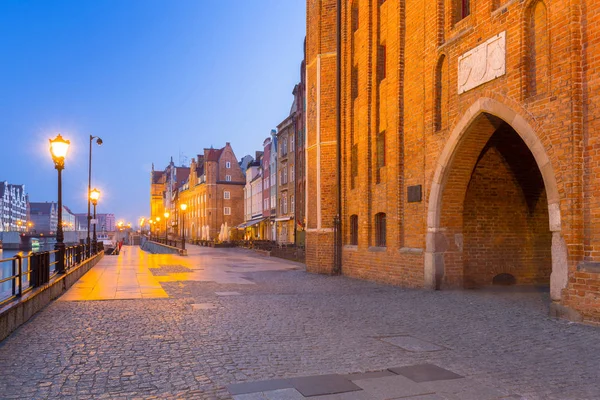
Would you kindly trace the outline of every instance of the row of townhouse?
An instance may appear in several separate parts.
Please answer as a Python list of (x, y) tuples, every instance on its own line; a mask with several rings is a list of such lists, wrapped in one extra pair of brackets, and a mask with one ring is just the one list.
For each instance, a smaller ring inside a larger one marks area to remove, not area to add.
[[(153, 234), (162, 237), (185, 237), (190, 240), (217, 240), (224, 226), (230, 228), (230, 239), (276, 241), (281, 244), (304, 244), (305, 210), (305, 144), (304, 116), (305, 104), (304, 61), (301, 66), (301, 80), (293, 89), (294, 100), (289, 114), (264, 141), (262, 151), (256, 152), (255, 157), (247, 155), (238, 162), (230, 143), (219, 149), (210, 148), (193, 158), (189, 166), (176, 166), (172, 159), (165, 169), (160, 171), (152, 167), (150, 195), (150, 226)], [(185, 212), (180, 208), (183, 203), (187, 206)]]
[(289, 114), (263, 142), (263, 150), (258, 152), (246, 171), (246, 184), (244, 188), (244, 223), (238, 226), (244, 230), (244, 238), (248, 240), (262, 240), (275, 241), (281, 244), (289, 244), (304, 245), (304, 228), (306, 223), (305, 210), (305, 143), (304, 116), (305, 104), (304, 61), (301, 65), (301, 81), (294, 88), (293, 92), (294, 99)]

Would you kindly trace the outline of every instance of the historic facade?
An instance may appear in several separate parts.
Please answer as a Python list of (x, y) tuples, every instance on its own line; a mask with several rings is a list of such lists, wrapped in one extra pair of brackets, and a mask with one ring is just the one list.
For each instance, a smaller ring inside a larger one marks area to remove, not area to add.
[(5, 181), (0, 183), (0, 231), (19, 231), (24, 232), (27, 228), (27, 212), (28, 200), (24, 185), (10, 184)]
[[(230, 144), (226, 143), (225, 147), (218, 149), (204, 149), (204, 154), (199, 154), (191, 163), (188, 178), (178, 190), (177, 203), (173, 213), (176, 229), (172, 232), (177, 236), (182, 235), (181, 226), (184, 226), (186, 238), (194, 240), (213, 240), (217, 238), (221, 230), (221, 226), (226, 224), (231, 228), (241, 223), (244, 218), (243, 190), (245, 183), (244, 175)], [(188, 205), (185, 217), (185, 224), (179, 206), (182, 202)]]
[[(596, 107), (600, 102), (595, 56), (600, 46), (595, 21), (600, 3), (589, 0), (568, 1), (538, 0), (442, 0), (423, 2), (408, 0), (307, 0), (307, 82), (307, 270), (327, 273), (341, 272), (350, 276), (408, 286), (434, 289), (479, 287), (498, 284), (549, 285), (555, 313), (590, 321), (600, 320), (600, 213), (594, 194), (600, 183), (600, 157), (596, 152)], [(336, 221), (338, 214), (341, 222), (341, 260), (336, 263)], [(335, 19), (340, 12), (339, 38)]]

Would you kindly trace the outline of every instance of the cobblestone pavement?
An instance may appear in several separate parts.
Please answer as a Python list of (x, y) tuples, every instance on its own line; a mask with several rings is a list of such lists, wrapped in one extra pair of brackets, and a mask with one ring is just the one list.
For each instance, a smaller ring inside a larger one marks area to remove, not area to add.
[[(471, 381), (528, 399), (600, 399), (600, 328), (547, 318), (548, 294), (538, 292), (426, 291), (405, 289), (345, 278), (314, 275), (293, 268), (299, 264), (263, 258), (240, 249), (202, 249), (192, 250), (186, 265), (197, 263), (214, 268), (238, 263), (246, 267), (232, 272), (255, 284), (220, 283), (190, 279), (191, 273), (179, 273), (180, 279), (160, 282), (170, 298), (92, 301), (56, 301), (0, 344), (0, 398), (44, 399), (49, 398), (157, 398), (232, 399), (225, 386), (235, 383), (313, 375), (363, 372), (424, 363), (431, 363), (466, 377)], [(407, 335), (434, 346), (434, 351), (408, 351), (397, 345), (397, 338)], [(253, 272), (263, 262), (282, 265), (269, 271)], [(165, 265), (180, 265), (177, 257), (173, 256)]]

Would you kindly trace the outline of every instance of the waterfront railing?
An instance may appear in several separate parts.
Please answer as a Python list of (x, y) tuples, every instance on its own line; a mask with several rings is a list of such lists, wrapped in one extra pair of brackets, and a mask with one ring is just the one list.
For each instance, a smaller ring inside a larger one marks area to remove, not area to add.
[[(8, 270), (10, 275), (4, 276), (0, 275), (0, 307), (11, 301), (19, 298), (33, 289), (44, 285), (50, 282), (53, 277), (60, 273), (65, 273), (103, 250), (103, 243), (99, 242), (96, 247), (91, 249), (84, 244), (67, 247), (65, 248), (61, 266), (60, 259), (60, 250), (56, 250), (39, 252), (31, 252), (25, 255), (18, 254), (12, 257), (4, 259), (0, 259), (0, 270), (4, 275), (4, 271)], [(64, 265), (63, 272), (59, 269)], [(5, 268), (8, 264), (9, 268)]]

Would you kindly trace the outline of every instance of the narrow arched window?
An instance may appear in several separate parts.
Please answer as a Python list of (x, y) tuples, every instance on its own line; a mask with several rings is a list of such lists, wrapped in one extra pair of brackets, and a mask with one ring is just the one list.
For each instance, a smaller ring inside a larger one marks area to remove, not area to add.
[(354, 215), (350, 216), (350, 225), (349, 223), (350, 229), (350, 244), (353, 245), (358, 245), (358, 217), (357, 215)]
[(549, 42), (547, 24), (547, 12), (546, 7), (543, 1), (539, 1), (531, 6), (529, 17), (527, 41), (528, 43), (528, 53), (526, 65), (527, 67), (527, 91), (529, 96), (533, 96), (545, 92), (548, 78), (549, 60)]
[(386, 213), (379, 213), (375, 215), (375, 245), (379, 247), (386, 247)]
[(434, 102), (435, 100), (434, 115), (434, 123), (435, 131), (442, 130), (446, 124), (448, 109), (448, 95), (449, 97), (447, 81), (447, 65), (446, 58), (443, 54), (439, 60), (436, 69)]

